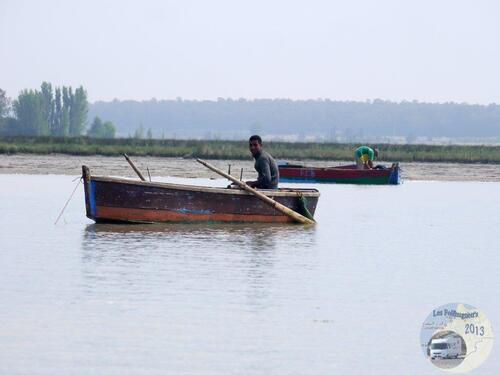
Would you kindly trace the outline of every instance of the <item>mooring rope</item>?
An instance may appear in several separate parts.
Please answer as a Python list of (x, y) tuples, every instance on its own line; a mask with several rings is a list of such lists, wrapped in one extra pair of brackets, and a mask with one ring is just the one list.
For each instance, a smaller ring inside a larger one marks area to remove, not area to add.
[[(66, 202), (60, 213), (55, 222), (54, 225), (56, 225), (59, 220), (64, 212), (67, 206), (71, 200), (75, 193), (80, 183), (82, 182), (83, 178), (84, 177), (79, 177), (79, 180), (70, 196)], [(76, 179), (72, 180), (75, 181)]]

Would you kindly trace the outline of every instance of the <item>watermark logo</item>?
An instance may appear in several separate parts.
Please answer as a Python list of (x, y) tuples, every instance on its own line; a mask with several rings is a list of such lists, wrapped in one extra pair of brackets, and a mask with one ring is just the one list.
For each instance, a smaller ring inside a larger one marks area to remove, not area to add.
[(473, 306), (461, 303), (453, 303), (438, 307), (431, 312), (422, 325), (420, 340), (422, 350), (427, 360), (442, 370), (455, 373), (465, 373), (478, 367), (489, 357), (493, 344), (493, 332), (490, 321), (481, 311)]

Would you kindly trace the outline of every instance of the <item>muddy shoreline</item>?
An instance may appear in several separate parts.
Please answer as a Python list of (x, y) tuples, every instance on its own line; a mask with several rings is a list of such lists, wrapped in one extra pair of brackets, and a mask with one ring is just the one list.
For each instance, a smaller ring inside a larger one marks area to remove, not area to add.
[[(134, 173), (123, 157), (91, 156), (78, 156), (57, 154), (45, 155), (23, 154), (16, 154), (12, 155), (0, 155), (0, 174), (40, 174), (77, 175), (81, 174), (81, 165), (88, 165), (94, 174), (135, 177)], [(493, 181), (500, 182), (500, 164), (429, 163), (415, 162), (413, 163), (401, 163), (403, 179), (408, 180), (470, 181)], [(209, 171), (192, 159), (164, 157), (133, 157), (134, 161), (145, 176), (149, 167), (151, 176), (201, 178), (215, 177), (215, 174)], [(250, 158), (246, 161), (240, 160), (211, 160), (211, 163), (226, 171), (230, 163), (232, 174), (239, 177), (242, 167), (244, 179), (250, 179), (255, 177), (252, 160)], [(306, 161), (305, 164), (315, 166), (337, 166), (350, 162), (328, 161)]]

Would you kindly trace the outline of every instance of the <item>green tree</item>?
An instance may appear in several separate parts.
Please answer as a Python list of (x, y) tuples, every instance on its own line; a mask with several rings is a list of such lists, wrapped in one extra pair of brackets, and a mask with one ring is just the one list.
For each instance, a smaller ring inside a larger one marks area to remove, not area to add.
[(4, 90), (0, 89), (0, 119), (6, 118), (10, 111), (10, 99), (6, 96), (6, 92)]
[(70, 86), (68, 93), (70, 98), (69, 123), (69, 134), (72, 136), (79, 136), (84, 132), (86, 119), (87, 118), (88, 108), (87, 94), (81, 85), (80, 87), (75, 90), (74, 94), (73, 94)]
[(10, 111), (10, 101), (8, 97), (7, 98), (6, 93), (4, 90), (0, 89), (0, 135), (6, 134), (7, 130), (7, 121), (6, 117)]
[(44, 133), (51, 134), (52, 132), (52, 127), (54, 112), (54, 103), (52, 87), (51, 83), (43, 82), (41, 85), (41, 89), (40, 93), (42, 102), (42, 110), (44, 121), (43, 127), (44, 129)]
[(114, 138), (116, 131), (115, 127), (112, 122), (108, 121), (104, 122), (97, 116), (96, 116), (93, 121), (90, 128), (87, 133), (88, 136), (94, 138)]
[(70, 94), (68, 88), (63, 86), (62, 89), (62, 98), (61, 121), (61, 135), (63, 136), (67, 136), (69, 135), (70, 123), (70, 118), (69, 111), (71, 104), (71, 99)]
[(63, 136), (62, 121), (62, 103), (61, 88), (57, 87), (56, 86), (55, 91), (53, 120), (52, 123), (51, 134), (54, 136)]
[(49, 135), (49, 126), (44, 115), (43, 106), (43, 98), (41, 92), (34, 90), (23, 90), (13, 104), (15, 114), (18, 121), (18, 126), (17, 133), (24, 135)]

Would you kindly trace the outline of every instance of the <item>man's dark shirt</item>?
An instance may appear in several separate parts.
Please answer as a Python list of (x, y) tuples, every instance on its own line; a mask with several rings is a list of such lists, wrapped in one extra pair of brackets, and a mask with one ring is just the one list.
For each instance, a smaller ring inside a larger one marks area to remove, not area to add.
[(279, 177), (279, 173), (277, 165), (275, 161), (271, 155), (264, 151), (261, 151), (258, 155), (254, 156), (255, 160), (255, 169), (258, 173), (258, 176), (256, 188), (265, 189), (274, 189), (278, 188)]

